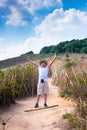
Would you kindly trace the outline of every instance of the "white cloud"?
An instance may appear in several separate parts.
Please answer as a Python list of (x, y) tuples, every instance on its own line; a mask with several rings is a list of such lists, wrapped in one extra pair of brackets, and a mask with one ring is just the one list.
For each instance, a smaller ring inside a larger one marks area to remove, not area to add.
[(0, 38), (0, 43), (4, 42), (6, 40), (4, 38)]
[(9, 20), (6, 21), (6, 25), (21, 26), (25, 26), (27, 23), (27, 22), (23, 20), (22, 14), (20, 12), (16, 7), (12, 6), (8, 7), (10, 8), (11, 14), (9, 15), (7, 15), (7, 19)]
[[(87, 23), (87, 16), (86, 12), (82, 12), (78, 10), (72, 9), (68, 9), (70, 10), (65, 11), (62, 9), (55, 9), (53, 13), (48, 15), (42, 22), (40, 25), (36, 26), (36, 30), (37, 34), (41, 36), (45, 35), (54, 37), (54, 39), (56, 39), (58, 41), (64, 40), (68, 40), (73, 38), (77, 38), (86, 37), (87, 29), (86, 31)], [(84, 34), (85, 32), (85, 36)]]
[(21, 4), (24, 8), (25, 9), (29, 12), (29, 13), (34, 14), (34, 12), (42, 8), (46, 8), (55, 6), (56, 5), (61, 6), (62, 4), (62, 0), (16, 0), (18, 4)]
[(87, 37), (87, 14), (86, 12), (82, 12), (78, 10), (74, 9), (70, 9), (66, 11), (65, 11), (62, 9), (57, 9), (52, 12), (54, 13), (52, 13), (45, 17), (45, 18), (40, 24), (35, 27), (36, 36), (31, 38), (30, 37), (25, 41), (24, 45), (28, 47), (28, 46), (30, 47), (32, 45), (31, 49), (35, 52), (39, 52), (42, 47), (45, 46), (60, 43), (58, 42), (74, 39), (81, 39)]
[(5, 7), (8, 0), (0, 0), (0, 7)]
[(52, 13), (45, 17), (45, 18), (40, 24), (35, 27), (35, 32), (34, 36), (27, 38), (24, 43), (17, 46), (11, 46), (5, 49), (4, 48), (5, 52), (3, 56), (2, 55), (0, 51), (0, 58), (4, 58), (13, 57), (22, 54), (31, 50), (32, 50), (36, 53), (39, 52), (42, 47), (45, 46), (53, 45), (59, 43), (60, 41), (64, 41), (74, 39), (81, 39), (87, 37), (87, 13), (85, 12), (80, 11), (75, 9), (70, 9), (66, 11), (65, 11), (62, 9), (57, 9), (52, 12), (54, 13)]

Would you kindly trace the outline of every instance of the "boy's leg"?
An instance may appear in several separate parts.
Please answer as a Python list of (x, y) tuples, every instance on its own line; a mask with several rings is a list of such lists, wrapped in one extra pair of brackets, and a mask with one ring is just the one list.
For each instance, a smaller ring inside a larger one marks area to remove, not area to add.
[(47, 94), (44, 94), (44, 107), (48, 107), (47, 102)]
[(39, 106), (40, 95), (37, 95), (36, 104), (35, 103), (35, 108), (38, 108)]
[(41, 83), (38, 83), (37, 92), (37, 103), (39, 103), (40, 97), (43, 91), (43, 87)]
[(47, 94), (44, 94), (44, 103), (47, 103)]
[(37, 103), (39, 103), (40, 97), (40, 95), (37, 95), (37, 101), (36, 99)]
[(49, 91), (48, 81), (47, 83), (45, 80), (44, 85), (44, 107), (47, 107), (47, 98)]
[(37, 94), (36, 103), (34, 107), (37, 108), (39, 107), (40, 93), (40, 83), (38, 83), (37, 90)]

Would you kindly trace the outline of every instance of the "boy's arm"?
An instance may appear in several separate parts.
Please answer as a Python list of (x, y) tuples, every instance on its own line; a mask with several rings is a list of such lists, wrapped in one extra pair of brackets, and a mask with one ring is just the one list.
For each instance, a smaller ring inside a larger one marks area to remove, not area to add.
[(31, 63), (37, 67), (38, 67), (38, 64), (37, 63), (33, 61), (28, 57), (27, 60)]
[(56, 58), (56, 55), (54, 55), (54, 57), (50, 64), (49, 63), (48, 67), (51, 67), (54, 62)]

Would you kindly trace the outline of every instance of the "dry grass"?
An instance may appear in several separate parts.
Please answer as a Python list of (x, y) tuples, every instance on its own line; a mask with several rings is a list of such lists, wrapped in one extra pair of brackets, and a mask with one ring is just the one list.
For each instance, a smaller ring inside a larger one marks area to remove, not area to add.
[(70, 114), (68, 113), (64, 115), (64, 118), (68, 119), (69, 123), (69, 130), (87, 130), (87, 61), (85, 60), (79, 61), (73, 60), (69, 60), (71, 61), (62, 62), (61, 66), (60, 67), (57, 60), (56, 69), (58, 71), (54, 71), (57, 73), (54, 73), (53, 78), (53, 83), (54, 83), (60, 87), (60, 96), (63, 97), (70, 97), (74, 99), (77, 104), (76, 109), (75, 107), (75, 112), (74, 114)]
[(0, 107), (4, 106), (8, 106), (12, 103), (14, 103), (16, 98), (22, 98), (26, 96), (30, 96), (36, 94), (37, 85), (38, 75), (36, 68), (31, 64), (28, 64), (24, 65), (20, 65), (13, 68), (8, 69), (4, 71), (0, 71)]

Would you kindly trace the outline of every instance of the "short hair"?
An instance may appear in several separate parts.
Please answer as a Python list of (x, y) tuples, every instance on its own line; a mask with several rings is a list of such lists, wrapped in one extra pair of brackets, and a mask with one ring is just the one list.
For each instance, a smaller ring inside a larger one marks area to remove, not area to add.
[(49, 63), (45, 60), (42, 60), (39, 62), (40, 66), (43, 62), (44, 63), (47, 65)]

